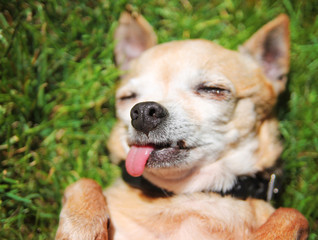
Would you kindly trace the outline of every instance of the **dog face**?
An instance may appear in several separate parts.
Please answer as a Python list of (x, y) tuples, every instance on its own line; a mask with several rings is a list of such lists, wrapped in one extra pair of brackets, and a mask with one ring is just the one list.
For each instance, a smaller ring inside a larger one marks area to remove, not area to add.
[(289, 58), (288, 31), (288, 19), (284, 14), (266, 25), (242, 46), (239, 52), (225, 49), (207, 40), (190, 40), (169, 42), (155, 46), (156, 38), (149, 24), (140, 16), (132, 16), (125, 12), (121, 17), (115, 37), (118, 42), (116, 49), (116, 61), (126, 73), (122, 78), (116, 96), (116, 105), (118, 122), (113, 131), (108, 146), (116, 159), (126, 159), (126, 168), (129, 174), (136, 176), (142, 175), (156, 185), (176, 193), (208, 190), (225, 191), (231, 188), (239, 175), (251, 175), (273, 165), (282, 150), (277, 138), (277, 122), (272, 116), (272, 111), (279, 93), (284, 90)]

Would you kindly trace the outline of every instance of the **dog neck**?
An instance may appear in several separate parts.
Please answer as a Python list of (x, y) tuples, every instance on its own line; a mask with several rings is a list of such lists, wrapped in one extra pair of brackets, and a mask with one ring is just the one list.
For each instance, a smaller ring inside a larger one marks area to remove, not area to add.
[[(248, 198), (262, 199), (263, 200), (270, 201), (274, 195), (278, 193), (279, 189), (277, 181), (277, 175), (270, 170), (272, 169), (268, 169), (267, 172), (270, 177), (265, 177), (263, 173), (258, 173), (254, 176), (238, 176), (235, 185), (229, 190), (225, 192), (217, 192), (209, 190), (201, 191), (204, 192), (213, 192), (221, 195), (222, 196), (230, 196), (239, 199), (244, 200)], [(122, 161), (120, 165), (122, 172), (122, 177), (125, 182), (134, 188), (140, 189), (147, 197), (154, 198), (164, 198), (171, 197), (175, 195), (174, 193), (158, 187), (154, 185), (142, 176), (138, 177), (133, 177), (128, 174), (126, 170), (125, 166)]]

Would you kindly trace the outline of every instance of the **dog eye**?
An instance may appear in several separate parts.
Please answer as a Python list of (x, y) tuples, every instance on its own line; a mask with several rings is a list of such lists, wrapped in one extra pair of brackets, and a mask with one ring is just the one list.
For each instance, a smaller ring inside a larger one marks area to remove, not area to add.
[(137, 94), (133, 92), (131, 93), (130, 93), (126, 95), (121, 96), (118, 98), (120, 101), (131, 100), (136, 98), (137, 96)]
[(225, 91), (224, 89), (213, 87), (200, 87), (202, 88), (198, 89), (198, 91), (208, 93), (220, 95), (221, 94)]
[(219, 87), (214, 87), (203, 85), (199, 85), (197, 88), (196, 93), (200, 95), (207, 95), (217, 99), (220, 100), (226, 99), (228, 95), (230, 92), (229, 90)]

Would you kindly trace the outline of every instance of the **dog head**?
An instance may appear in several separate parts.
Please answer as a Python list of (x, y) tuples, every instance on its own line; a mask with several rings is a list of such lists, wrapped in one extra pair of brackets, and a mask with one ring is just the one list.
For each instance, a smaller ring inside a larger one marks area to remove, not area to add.
[(115, 35), (117, 45), (115, 53), (117, 63), (125, 73), (122, 78), (116, 96), (116, 105), (118, 121), (112, 132), (108, 146), (115, 160), (126, 159), (126, 166), (128, 173), (134, 176), (142, 175), (155, 185), (177, 193), (207, 190), (226, 191), (234, 185), (237, 175), (252, 175), (273, 165), (280, 154), (282, 149), (278, 139), (278, 125), (272, 113), (278, 96), (284, 89), (289, 65), (289, 34), (288, 27), (289, 21), (287, 15), (281, 15), (264, 26), (236, 51), (228, 50), (212, 42), (205, 40), (193, 40), (175, 41), (156, 45), (156, 36), (151, 27), (142, 16), (122, 13)]

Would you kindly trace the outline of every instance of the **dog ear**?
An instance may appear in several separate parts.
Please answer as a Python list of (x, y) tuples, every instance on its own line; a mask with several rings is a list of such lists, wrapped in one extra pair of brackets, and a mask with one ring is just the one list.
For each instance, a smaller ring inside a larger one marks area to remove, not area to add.
[(133, 59), (141, 55), (142, 52), (149, 48), (157, 44), (157, 38), (155, 33), (150, 25), (141, 15), (134, 13), (123, 12), (120, 17), (118, 26), (115, 32), (115, 39), (117, 42), (115, 49), (115, 59), (118, 66), (123, 70), (127, 70), (129, 66), (129, 62)]
[(239, 48), (240, 52), (249, 54), (260, 64), (266, 76), (272, 84), (277, 95), (278, 94), (285, 90), (287, 79), (287, 74), (289, 70), (289, 19), (287, 15), (282, 14), (264, 26), (259, 30)]

